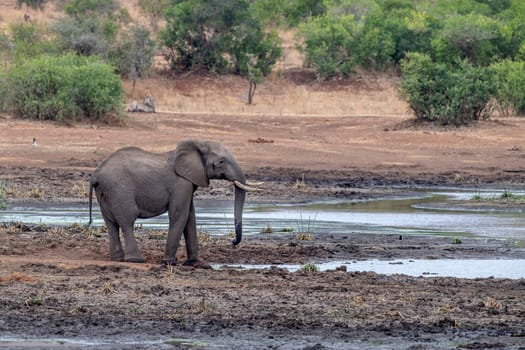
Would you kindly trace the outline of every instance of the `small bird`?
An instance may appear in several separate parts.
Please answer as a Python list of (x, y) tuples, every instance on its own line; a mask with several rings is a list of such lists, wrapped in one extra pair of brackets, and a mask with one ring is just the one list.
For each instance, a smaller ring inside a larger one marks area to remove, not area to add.
[(33, 147), (38, 147), (38, 145), (37, 141), (35, 137), (33, 137), (32, 144)]

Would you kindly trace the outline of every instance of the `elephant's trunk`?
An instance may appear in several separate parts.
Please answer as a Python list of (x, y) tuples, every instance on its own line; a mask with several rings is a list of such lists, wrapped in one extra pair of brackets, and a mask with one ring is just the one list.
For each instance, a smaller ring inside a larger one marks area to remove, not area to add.
[(235, 231), (236, 237), (232, 242), (234, 246), (240, 243), (242, 239), (242, 217), (245, 198), (246, 194), (245, 190), (235, 186), (235, 192), (234, 215)]
[(231, 242), (235, 245), (241, 243), (242, 237), (242, 212), (244, 208), (244, 200), (246, 197), (246, 190), (241, 186), (237, 185), (237, 183), (244, 184), (245, 180), (244, 179), (244, 175), (242, 175), (240, 181), (234, 181), (235, 193), (234, 215), (235, 225), (235, 239)]

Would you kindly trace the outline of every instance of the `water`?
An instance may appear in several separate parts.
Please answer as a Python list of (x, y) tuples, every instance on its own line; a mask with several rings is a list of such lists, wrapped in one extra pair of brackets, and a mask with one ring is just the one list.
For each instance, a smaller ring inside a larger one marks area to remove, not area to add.
[[(250, 203), (245, 208), (243, 219), (245, 235), (259, 235), (263, 229), (271, 228), (273, 232), (281, 232), (352, 233), (439, 235), (459, 237), (466, 236), (500, 239), (508, 239), (520, 242), (525, 242), (525, 213), (517, 211), (465, 210), (453, 205), (454, 201), (450, 206), (438, 206), (434, 203), (446, 200), (467, 200), (476, 195), (495, 197), (501, 195), (496, 191), (475, 192), (447, 191), (422, 192), (394, 198), (368, 201), (342, 201), (316, 202), (300, 205)], [(383, 274), (392, 274), (401, 273), (413, 276), (447, 276), (471, 278), (499, 277), (506, 278), (525, 278), (525, 260), (400, 260), (394, 261), (372, 260), (352, 262), (333, 262), (318, 264), (320, 270), (333, 269), (340, 265), (345, 265), (348, 271), (372, 271)], [(89, 220), (88, 206), (73, 206), (56, 204), (42, 205), (14, 206), (0, 212), (0, 221), (21, 221), (27, 223), (55, 225), (86, 224)], [(196, 206), (198, 230), (215, 235), (226, 235), (233, 230), (233, 201), (196, 200)], [(137, 224), (147, 229), (167, 229), (168, 218), (166, 213), (155, 218), (144, 220), (138, 220)], [(98, 208), (94, 207), (93, 215), (95, 225), (102, 225), (103, 221)], [(299, 269), (298, 265), (283, 266), (293, 271)], [(243, 268), (263, 268), (269, 266), (243, 266)]]
[[(371, 260), (347, 261), (332, 261), (315, 264), (317, 271), (326, 271), (335, 269), (344, 266), (348, 272), (355, 272), (368, 271), (388, 275), (401, 274), (416, 277), (446, 277), (467, 278), (471, 279), (478, 278), (503, 278), (516, 279), (525, 278), (525, 259), (401, 259), (389, 260), (369, 259)], [(221, 269), (228, 268), (251, 269), (262, 269), (271, 268), (273, 265), (218, 265), (213, 268)], [(292, 272), (302, 269), (303, 265), (287, 264), (283, 264), (278, 266)]]
[[(432, 206), (437, 201), (441, 201), (445, 198), (454, 199), (467, 199), (480, 192), (467, 192), (438, 191), (421, 193), (407, 197), (402, 197), (360, 202), (345, 201), (313, 203), (301, 205), (263, 204), (252, 203), (247, 205), (243, 217), (244, 235), (259, 235), (263, 229), (270, 228), (272, 232), (302, 232), (307, 231), (321, 233), (354, 233), (438, 235), (469, 236), (510, 239), (521, 241), (525, 241), (525, 214), (520, 212), (490, 211), (473, 211), (450, 207), (445, 209)], [(89, 221), (87, 206), (72, 206), (51, 204), (47, 205), (13, 206), (0, 212), (0, 221), (21, 221), (27, 223), (57, 225), (84, 224)], [(198, 230), (215, 235), (225, 235), (234, 230), (233, 223), (233, 201), (196, 200), (196, 206)], [(168, 225), (167, 213), (154, 218), (143, 220), (137, 220), (137, 224), (149, 229), (167, 229)], [(103, 220), (96, 206), (93, 212), (95, 226), (103, 225)], [(498, 192), (486, 191), (481, 196), (497, 196)]]

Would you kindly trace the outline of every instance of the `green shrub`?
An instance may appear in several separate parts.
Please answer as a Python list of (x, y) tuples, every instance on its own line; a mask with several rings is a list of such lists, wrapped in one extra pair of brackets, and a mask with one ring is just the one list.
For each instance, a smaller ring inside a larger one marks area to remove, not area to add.
[(6, 91), (2, 105), (16, 117), (29, 119), (50, 120), (69, 122), (83, 118), (88, 118), (94, 120), (106, 120), (120, 114), (122, 106), (123, 91), (119, 76), (113, 72), (113, 68), (95, 57), (76, 56), (72, 54), (61, 56), (41, 56), (15, 64), (12, 68), (5, 72)]
[(57, 52), (57, 47), (55, 43), (48, 38), (47, 28), (35, 23), (14, 23), (9, 25), (9, 30), (11, 34), (12, 43), (10, 43), (12, 53), (16, 61), (17, 60), (23, 60), (43, 54), (53, 54)]
[(303, 265), (300, 270), (303, 272), (318, 272), (319, 270), (318, 266), (314, 264), (310, 263)]
[(488, 110), (487, 105), (490, 98), (491, 87), (486, 68), (476, 67), (464, 60), (453, 65), (433, 62), (429, 55), (418, 53), (411, 53), (401, 62), (402, 72), (401, 90), (418, 119), (432, 121), (445, 125), (451, 124), (455, 125), (466, 124), (474, 120), (488, 118)]
[(511, 29), (499, 20), (474, 13), (464, 15), (456, 15), (448, 16), (445, 20), (442, 28), (436, 32), (435, 37), (432, 41), (432, 47), (437, 61), (449, 63), (454, 63), (457, 58), (466, 59), (473, 64), (485, 66), (507, 55), (511, 47), (511, 41), (512, 33)]
[(276, 34), (266, 33), (261, 24), (252, 12), (249, 0), (203, 0), (193, 1), (185, 0), (176, 2), (166, 13), (166, 29), (160, 33), (162, 43), (171, 50), (168, 56), (174, 70), (189, 70), (195, 68), (203, 67), (212, 72), (243, 74), (254, 68), (263, 75), (269, 71), (281, 54), (280, 43)]
[(318, 76), (323, 78), (340, 75), (347, 75), (351, 73), (356, 63), (356, 59), (352, 53), (355, 42), (356, 28), (356, 24), (353, 16), (349, 15), (337, 18), (326, 16), (312, 18), (299, 26), (298, 35), (302, 42), (300, 49), (305, 55), (305, 60), (306, 64), (317, 72)]
[(506, 60), (493, 64), (489, 67), (493, 89), (492, 93), (498, 109), (504, 115), (509, 115), (514, 112), (521, 115), (525, 114), (525, 62), (521, 61), (516, 62), (509, 60)]

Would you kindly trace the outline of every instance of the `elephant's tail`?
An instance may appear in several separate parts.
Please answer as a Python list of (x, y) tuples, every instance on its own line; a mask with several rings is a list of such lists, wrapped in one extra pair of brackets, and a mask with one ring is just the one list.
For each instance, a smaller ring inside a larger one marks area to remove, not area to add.
[(89, 221), (87, 225), (89, 227), (91, 226), (92, 222), (92, 206), (93, 190), (95, 186), (93, 176), (90, 180), (89, 191)]

